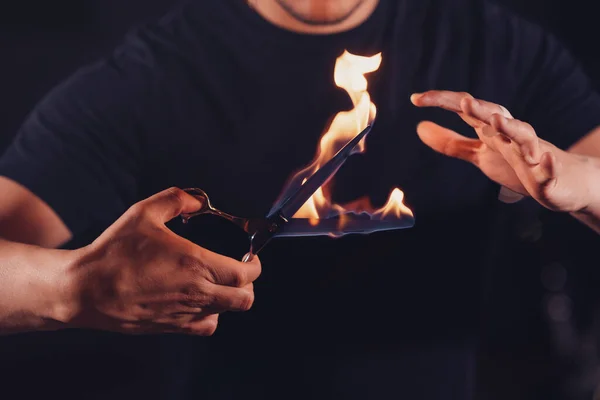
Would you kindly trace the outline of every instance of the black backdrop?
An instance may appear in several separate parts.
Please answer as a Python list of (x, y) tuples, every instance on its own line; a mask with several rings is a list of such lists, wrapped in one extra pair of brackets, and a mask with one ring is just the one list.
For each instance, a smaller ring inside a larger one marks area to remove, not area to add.
[[(488, 334), (482, 348), (479, 373), (481, 399), (591, 398), (591, 393), (600, 381), (596, 346), (600, 331), (595, 329), (595, 294), (600, 286), (597, 257), (592, 245), (599, 243), (595, 235), (568, 217), (542, 212), (538, 218), (523, 219), (523, 223), (507, 228), (513, 233), (511, 241), (500, 246), (499, 257), (491, 274), (494, 283), (489, 287)], [(8, 144), (28, 112), (47, 91), (79, 66), (105, 54), (131, 26), (160, 15), (177, 0), (20, 0), (0, 3), (0, 152)], [(581, 62), (593, 80), (595, 87), (600, 90), (600, 55), (594, 2), (581, 0), (499, 0), (527, 18), (538, 22), (557, 35)], [(525, 270), (522, 263), (510, 262), (515, 258), (524, 259), (529, 266)], [(506, 215), (500, 214), (499, 225), (505, 227), (501, 220)]]

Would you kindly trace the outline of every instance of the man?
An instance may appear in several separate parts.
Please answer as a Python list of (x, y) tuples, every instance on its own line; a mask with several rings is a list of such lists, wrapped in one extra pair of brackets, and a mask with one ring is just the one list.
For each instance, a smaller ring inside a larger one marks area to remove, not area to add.
[[(17, 138), (1, 160), (1, 255), (0, 325), (5, 332), (60, 329), (34, 337), (37, 351), (6, 369), (7, 385), (24, 377), (37, 385), (15, 385), (21, 398), (58, 393), (63, 398), (358, 398), (465, 399), (473, 393), (473, 356), (477, 341), (480, 281), (493, 204), (501, 193), (529, 195), (553, 210), (570, 212), (596, 229), (599, 214), (598, 162), (591, 157), (600, 155), (600, 101), (573, 60), (551, 37), (491, 4), (476, 1), (308, 0), (203, 1), (187, 2), (160, 21), (135, 32), (107, 59), (81, 70), (49, 94), (29, 116)], [(369, 76), (369, 89), (379, 114), (365, 154), (353, 157), (338, 174), (333, 198), (341, 203), (366, 194), (380, 204), (393, 186), (401, 187), (418, 220), (415, 229), (335, 240), (314, 238), (273, 241), (261, 254), (262, 274), (256, 285), (259, 300), (250, 313), (223, 313), (251, 308), (254, 297), (253, 283), (261, 272), (258, 259), (247, 265), (238, 262), (246, 243), (242, 234), (222, 221), (204, 217), (184, 226), (172, 218), (197, 209), (200, 203), (180, 190), (165, 187), (202, 187), (219, 207), (238, 215), (264, 215), (291, 173), (309, 162), (330, 116), (349, 107), (347, 96), (332, 83), (334, 61), (345, 50), (360, 55), (384, 54), (381, 69)], [(178, 335), (108, 335), (105, 331)], [(63, 331), (59, 328), (92, 328), (84, 333)]]

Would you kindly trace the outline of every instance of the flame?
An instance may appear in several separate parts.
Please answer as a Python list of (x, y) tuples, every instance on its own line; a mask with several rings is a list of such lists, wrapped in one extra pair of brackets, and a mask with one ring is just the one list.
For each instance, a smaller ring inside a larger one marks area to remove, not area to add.
[(390, 218), (399, 219), (404, 215), (408, 215), (413, 216), (412, 212), (404, 203), (404, 193), (398, 188), (394, 188), (391, 193), (385, 205), (381, 209), (377, 210), (372, 215), (377, 219), (385, 220)]
[[(375, 120), (377, 110), (368, 91), (368, 81), (364, 75), (378, 70), (382, 61), (381, 52), (371, 57), (357, 56), (346, 51), (337, 59), (334, 71), (334, 80), (336, 85), (347, 92), (352, 101), (354, 108), (348, 111), (339, 112), (334, 118), (328, 129), (321, 138), (315, 159), (311, 164), (293, 176), (291, 182), (305, 181), (330, 159), (348, 142)], [(332, 203), (326, 188), (320, 187), (295, 214), (293, 218), (308, 218), (313, 225), (318, 225), (319, 220), (339, 216), (342, 226), (348, 214), (368, 213), (374, 219), (400, 218), (406, 215), (412, 217), (412, 211), (403, 203), (404, 194), (400, 189), (396, 188), (392, 191), (385, 205), (380, 209), (373, 209), (368, 198), (360, 199), (344, 206)], [(362, 153), (366, 151), (365, 137), (355, 148), (355, 153)]]

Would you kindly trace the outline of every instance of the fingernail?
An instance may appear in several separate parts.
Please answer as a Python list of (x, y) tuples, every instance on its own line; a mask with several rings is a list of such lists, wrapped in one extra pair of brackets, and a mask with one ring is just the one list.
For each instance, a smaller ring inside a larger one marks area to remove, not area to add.
[(423, 93), (413, 93), (410, 98), (411, 102), (414, 102), (420, 99), (423, 95)]

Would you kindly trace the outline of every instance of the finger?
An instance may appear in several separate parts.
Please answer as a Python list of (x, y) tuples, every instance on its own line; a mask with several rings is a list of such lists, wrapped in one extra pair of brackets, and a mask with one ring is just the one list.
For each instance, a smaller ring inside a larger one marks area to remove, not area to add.
[[(501, 112), (507, 117), (512, 117), (509, 111), (500, 105), (480, 100), (476, 100), (471, 94), (464, 92), (438, 91), (431, 91), (420, 94), (415, 94), (411, 96), (411, 100), (416, 106), (423, 107), (440, 107), (449, 111), (455, 112), (469, 125), (474, 128), (480, 140), (492, 148), (494, 148), (493, 142), (483, 135), (482, 131), (489, 123), (489, 118), (492, 114), (492, 110), (497, 113)], [(483, 104), (484, 110), (478, 110), (480, 114), (474, 113), (473, 108)]]
[(188, 289), (187, 299), (179, 302), (180, 306), (182, 307), (181, 312), (194, 313), (198, 314), (215, 313), (226, 311), (246, 311), (251, 307), (254, 302), (254, 297), (253, 284), (251, 283), (241, 288), (226, 286), (205, 282), (201, 290), (195, 289), (192, 290)]
[(434, 150), (445, 155), (467, 161), (475, 164), (477, 161), (477, 154), (482, 144), (479, 140), (467, 138), (449, 129), (440, 126), (432, 122), (426, 121), (420, 123), (417, 127), (417, 132), (420, 139), (428, 146)]
[(494, 114), (499, 114), (506, 118), (512, 118), (512, 114), (504, 107), (498, 104), (482, 100), (471, 98), (465, 98), (461, 100), (460, 108), (462, 112), (470, 117), (478, 120), (488, 125), (491, 125), (491, 119)]
[(157, 324), (172, 326), (176, 327), (175, 329), (179, 328), (183, 325), (187, 324), (201, 317), (206, 316), (211, 314), (210, 312), (198, 313), (181, 312), (177, 312), (169, 315), (165, 315), (154, 319), (153, 322)]
[(183, 325), (181, 329), (183, 333), (201, 336), (212, 336), (215, 332), (217, 328), (219, 315), (217, 314), (210, 315), (201, 317)]
[(485, 140), (481, 135), (480, 129), (484, 127), (486, 123), (464, 112), (462, 105), (466, 100), (474, 100), (473, 96), (468, 93), (464, 92), (434, 91), (430, 91), (422, 94), (416, 94), (411, 97), (411, 101), (416, 105), (420, 107), (440, 107), (443, 109), (457, 113), (461, 119), (473, 128), (474, 128), (480, 139)]
[[(494, 142), (494, 146), (500, 153), (513, 170), (528, 192), (529, 193), (535, 196), (535, 191), (539, 190), (541, 180), (540, 173), (536, 172), (538, 167), (533, 167), (525, 161), (522, 155), (516, 151), (509, 139), (505, 136), (501, 134), (497, 134), (489, 139)], [(496, 131), (490, 125), (489, 130), (492, 131)]]
[(127, 322), (121, 323), (119, 327), (116, 331), (127, 334), (136, 335), (171, 333), (182, 333), (181, 325), (170, 321), (168, 322), (146, 321), (141, 321), (139, 322)]
[(153, 316), (173, 316), (187, 314), (200, 314), (205, 311), (201, 304), (199, 302), (187, 301), (176, 301), (172, 302), (164, 303), (145, 304), (146, 311)]
[(198, 315), (179, 320), (167, 319), (163, 321), (154, 321), (131, 323), (123, 323), (117, 331), (128, 334), (138, 335), (172, 333), (197, 335), (200, 336), (211, 336), (216, 331), (218, 323), (219, 314), (206, 314), (202, 315)]
[(146, 199), (139, 202), (133, 206), (134, 212), (140, 213), (160, 222), (167, 222), (176, 217), (182, 214), (192, 213), (197, 211), (202, 207), (202, 203), (195, 197), (178, 188), (172, 187), (156, 194)]
[(250, 310), (254, 303), (254, 293), (252, 283), (242, 288), (237, 288), (226, 286), (215, 285), (211, 290), (212, 303), (209, 307), (211, 312), (218, 313), (228, 311), (246, 311)]
[(456, 92), (441, 90), (435, 90), (431, 91), (428, 91), (424, 93), (416, 93), (411, 96), (411, 102), (418, 107), (439, 107), (449, 111), (457, 112), (458, 113), (462, 112), (461, 106), (461, 100), (465, 98), (474, 98), (471, 94), (464, 92)]
[(495, 130), (509, 138), (517, 147), (520, 153), (528, 164), (535, 165), (540, 162), (541, 152), (538, 138), (533, 128), (530, 124), (514, 119), (508, 119), (498, 114), (494, 114), (491, 119), (491, 124)]
[(241, 288), (254, 281), (261, 275), (261, 266), (260, 259), (255, 255), (252, 260), (245, 262), (240, 261), (203, 249), (205, 253), (203, 254), (202, 259), (204, 263), (211, 275), (209, 278), (212, 282), (219, 285), (223, 285)]

